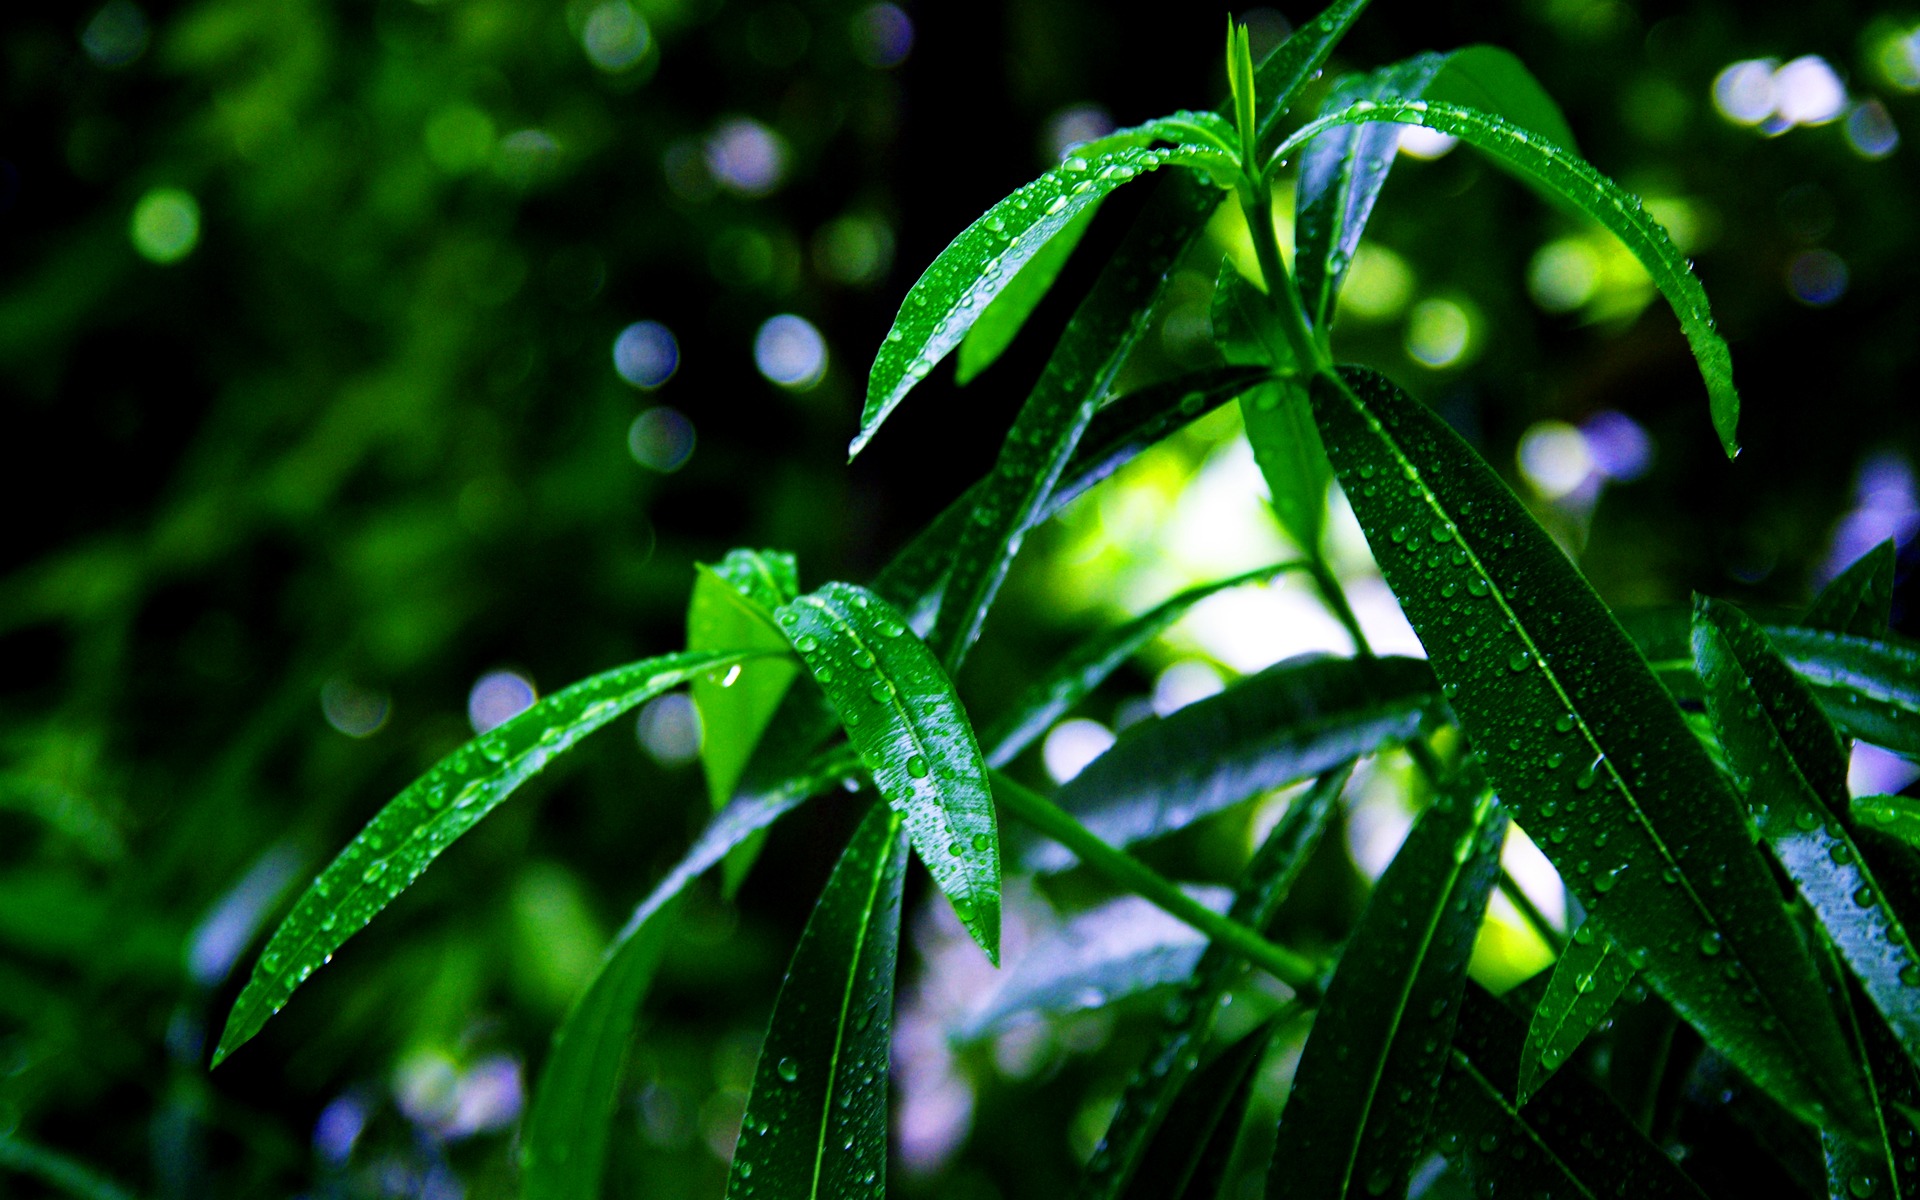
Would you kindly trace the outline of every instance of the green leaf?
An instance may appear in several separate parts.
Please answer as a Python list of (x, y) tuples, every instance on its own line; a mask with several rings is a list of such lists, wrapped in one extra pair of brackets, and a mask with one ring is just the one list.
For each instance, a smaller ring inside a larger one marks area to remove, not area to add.
[(31, 1177), (77, 1200), (131, 1200), (133, 1194), (88, 1166), (66, 1155), (11, 1133), (0, 1134), (0, 1172), (8, 1172)]
[(523, 783), (589, 733), (653, 697), (706, 673), (724, 671), (758, 656), (758, 651), (669, 654), (599, 674), (557, 693), (452, 752), (387, 804), (317, 877), (273, 935), (230, 1014), (212, 1061), (215, 1066), (251, 1037), (283, 1006), (294, 990), (430, 865), (431, 861)]
[(993, 961), (998, 962), (1001, 881), (997, 834), (985, 763), (953, 684), (927, 646), (911, 633), (903, 616), (875, 594), (851, 584), (832, 583), (777, 610), (778, 620), (829, 701), (888, 803), (904, 814), (909, 837), (960, 920)]
[(1901, 795), (1869, 795), (1851, 798), (1850, 807), (1854, 820), (1862, 826), (1889, 834), (1911, 845), (1920, 846), (1920, 799)]
[[(1434, 699), (1432, 674), (1421, 660), (1402, 658), (1349, 659), (1325, 657), (1282, 662), (1160, 719), (1140, 722), (1124, 731), (1114, 745), (1059, 790), (1056, 801), (1108, 844), (1121, 846), (1161, 836), (1251, 797), (1301, 780), (1412, 737)], [(1063, 870), (1075, 861), (1066, 849), (1050, 843), (1035, 847), (1031, 864), (1041, 870)]]
[(867, 1200), (885, 1191), (888, 1118), (888, 1064), (902, 887), (907, 859), (899, 813), (876, 804), (857, 830), (810, 916), (779, 992), (756, 1069), (728, 1179), (728, 1200), (774, 1195), (784, 1200)]
[(1829, 583), (1816, 598), (1802, 622), (1805, 627), (1870, 638), (1885, 636), (1889, 631), (1897, 558), (1896, 544), (1890, 538), (1870, 550)]
[(1790, 1108), (1858, 1130), (1866, 1125), (1857, 1079), (1832, 1065), (1846, 1060), (1839, 1029), (1750, 831), (1741, 803), (1714, 767), (1677, 708), (1591, 587), (1493, 471), (1445, 424), (1383, 377), (1361, 368), (1345, 368), (1313, 385), (1313, 407), (1338, 475), (1386, 579), (1428, 651), (1433, 670), (1496, 789), (1580, 900), (1648, 980), (1711, 1044)]
[(1428, 1119), (1447, 1059), (1472, 947), (1496, 876), (1506, 821), (1492, 795), (1475, 797), (1445, 792), (1421, 815), (1381, 879), (1342, 953), (1298, 1065), (1280, 1125), (1268, 1182), (1269, 1194), (1320, 1198), (1403, 1195), (1426, 1138)]
[(1916, 1133), (1909, 1114), (1920, 1101), (1920, 1075), (1896, 1036), (1853, 979), (1842, 973), (1829, 945), (1822, 954), (1829, 989), (1847, 1020), (1860, 1058), (1866, 1068), (1868, 1090), (1876, 1118), (1875, 1136), (1869, 1148), (1823, 1131), (1822, 1142), (1829, 1181), (1829, 1196), (1836, 1200), (1859, 1200), (1863, 1197), (1889, 1196), (1904, 1200), (1920, 1197), (1920, 1162), (1911, 1151)]
[(772, 790), (741, 795), (715, 815), (687, 853), (647, 896), (609, 948), (596, 973), (555, 1034), (552, 1051), (542, 1069), (521, 1134), (522, 1193), (524, 1200), (568, 1200), (599, 1195), (622, 1065), (634, 1033), (641, 1004), (670, 931), (675, 901), (691, 881), (811, 796), (851, 776), (860, 762), (849, 746), (823, 754), (805, 771)]
[(1044, 299), (1101, 207), (1097, 202), (1086, 206), (1041, 248), (998, 293), (972, 325), (959, 345), (955, 374), (956, 385), (964, 386), (995, 362), (1015, 338), (1033, 312)]
[(1494, 114), (1531, 132), (1545, 137), (1549, 143), (1567, 151), (1577, 151), (1577, 142), (1559, 105), (1518, 57), (1501, 47), (1481, 44), (1464, 47), (1447, 54), (1436, 77), (1427, 86), (1422, 97)]
[(1552, 144), (1547, 138), (1493, 115), (1458, 106), (1420, 100), (1378, 103), (1365, 100), (1311, 123), (1294, 135), (1287, 145), (1303, 145), (1327, 129), (1364, 122), (1383, 121), (1425, 126), (1455, 135), (1562, 196), (1611, 231), (1642, 264), (1672, 306), (1696, 358), (1709, 393), (1710, 416), (1727, 456), (1736, 456), (1739, 397), (1733, 382), (1730, 350), (1713, 326), (1705, 291), (1663, 227), (1645, 212), (1639, 200), (1575, 155)]
[[(1209, 943), (1187, 983), (1169, 1006), (1154, 1045), (1130, 1078), (1113, 1117), (1089, 1161), (1076, 1194), (1086, 1200), (1108, 1200), (1121, 1194), (1133, 1179), (1157, 1131), (1167, 1119), (1198, 1062), (1198, 1053), (1210, 1034), (1223, 997), (1244, 969), (1244, 959), (1223, 945)], [(1300, 878), (1326, 830), (1351, 771), (1350, 762), (1324, 774), (1294, 800), (1240, 876), (1228, 918), (1257, 930), (1265, 928)]]
[(1264, 160), (1278, 139), (1281, 120), (1307, 84), (1318, 77), (1326, 60), (1367, 5), (1368, 0), (1335, 0), (1315, 19), (1300, 26), (1261, 63), (1255, 74), (1255, 92), (1261, 102), (1258, 123), (1259, 161)]
[(688, 650), (749, 649), (770, 651), (768, 657), (744, 663), (717, 679), (705, 675), (695, 679), (691, 691), (701, 718), (703, 759), (711, 802), (716, 811), (729, 801), (751, 754), (799, 668), (785, 652), (788, 643), (773, 620), (773, 610), (798, 595), (797, 572), (793, 555), (767, 551), (733, 550), (717, 566), (698, 566), (688, 614)]
[(1113, 671), (1175, 623), (1200, 601), (1226, 590), (1272, 580), (1285, 573), (1304, 568), (1304, 564), (1290, 561), (1185, 590), (1140, 616), (1085, 640), (1016, 699), (1005, 716), (981, 738), (990, 766), (1004, 766), (1103, 683)]
[(1737, 778), (1742, 782), (1758, 830), (1876, 1006), (1884, 1013), (1911, 1053), (1920, 1054), (1920, 954), (1907, 930), (1885, 901), (1886, 891), (1836, 815), (1848, 812), (1847, 752), (1807, 687), (1787, 668), (1756, 623), (1729, 605), (1700, 597), (1696, 602), (1694, 640), (1709, 713)]
[(1605, 1019), (1636, 972), (1627, 955), (1597, 928), (1597, 923), (1589, 918), (1575, 932), (1553, 969), (1544, 994), (1532, 1014), (1521, 1059), (1515, 1104), (1522, 1107)]
[(1280, 1022), (1268, 1020), (1223, 1050), (1184, 1087), (1145, 1153), (1131, 1187), (1123, 1194), (1130, 1200), (1212, 1200), (1219, 1195), (1237, 1136), (1244, 1120), (1258, 1070)]
[(1226, 65), (1241, 158), (1248, 164), (1255, 163), (1257, 154), (1256, 83), (1251, 54), (1249, 29), (1229, 16), (1227, 30)]
[(1701, 1190), (1602, 1093), (1572, 1072), (1556, 1075), (1524, 1106), (1506, 1098), (1501, 1081), (1512, 1078), (1522, 1062), (1522, 1020), (1476, 985), (1469, 984), (1432, 1120), (1436, 1148), (1474, 1186), (1475, 1194), (1566, 1197), (1701, 1200)]

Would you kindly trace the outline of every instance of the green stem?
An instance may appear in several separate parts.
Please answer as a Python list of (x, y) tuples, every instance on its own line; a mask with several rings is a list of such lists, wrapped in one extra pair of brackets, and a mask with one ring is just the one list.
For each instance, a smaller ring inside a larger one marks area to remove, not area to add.
[(1341, 584), (1317, 549), (1306, 564), (1326, 604), (1340, 622), (1350, 638), (1359, 657), (1371, 659), (1375, 655), (1350, 604)]
[(1304, 997), (1316, 996), (1324, 964), (1271, 942), (1252, 929), (1203, 906), (1135, 857), (1111, 846), (1046, 797), (1021, 784), (996, 769), (990, 775), (996, 800), (1009, 811), (1073, 852), (1090, 867), (1265, 970)]
[(1296, 369), (1310, 375), (1330, 368), (1329, 360), (1317, 342), (1305, 316), (1304, 305), (1294, 281), (1284, 264), (1273, 224), (1271, 186), (1262, 178), (1242, 179), (1240, 191), (1243, 207), (1269, 299), (1276, 311), (1294, 356)]

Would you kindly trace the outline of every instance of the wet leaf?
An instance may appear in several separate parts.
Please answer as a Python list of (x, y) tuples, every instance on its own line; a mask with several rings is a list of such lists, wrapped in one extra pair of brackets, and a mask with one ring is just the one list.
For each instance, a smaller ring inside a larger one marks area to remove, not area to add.
[(1269, 1021), (1241, 1037), (1196, 1073), (1171, 1107), (1144, 1155), (1131, 1187), (1123, 1194), (1130, 1200), (1212, 1200), (1220, 1194), (1237, 1136), (1244, 1120), (1259, 1066), (1269, 1047), (1278, 1023)]
[(954, 382), (962, 387), (994, 363), (1011, 343), (1049, 291), (1099, 211), (1098, 201), (1087, 206), (1051, 238), (994, 298), (969, 329), (959, 346)]
[(900, 813), (876, 804), (856, 831), (814, 909), (782, 982), (758, 1062), (728, 1180), (728, 1200), (767, 1195), (787, 1200), (863, 1200), (885, 1193), (888, 1117), (888, 1065), (902, 885), (907, 861)]
[(1896, 545), (1890, 538), (1870, 550), (1829, 583), (1815, 599), (1801, 624), (1807, 627), (1867, 638), (1882, 637), (1889, 631), (1897, 558)]
[(1524, 1105), (1605, 1019), (1636, 972), (1627, 955), (1599, 930), (1590, 918), (1577, 929), (1554, 966), (1544, 994), (1532, 1014), (1521, 1059), (1515, 1105)]
[[(1269, 504), (1289, 537), (1309, 556), (1318, 556), (1324, 531), (1332, 471), (1311, 416), (1304, 387), (1275, 378), (1242, 394), (1240, 406), (1245, 432), (1269, 492)], [(1292, 367), (1292, 355), (1273, 309), (1258, 285), (1241, 275), (1231, 257), (1223, 262), (1215, 285), (1212, 310), (1216, 341), (1229, 363), (1269, 366), (1277, 372)]]
[(1472, 947), (1496, 876), (1506, 820), (1492, 796), (1443, 795), (1421, 815), (1377, 885), (1359, 924), (1347, 941), (1300, 1059), (1281, 1121), (1268, 1181), (1268, 1194), (1307, 1197), (1403, 1195), (1427, 1137), (1428, 1120), (1448, 1056)]
[[(1258, 794), (1317, 775), (1351, 759), (1377, 752), (1412, 736), (1434, 698), (1432, 675), (1420, 660), (1390, 657), (1370, 659), (1321, 658), (1285, 661), (1162, 718), (1128, 727), (1110, 749), (1059, 790), (1056, 801), (1107, 843), (1120, 846), (1161, 836)], [(1050, 843), (1037, 846), (1030, 864), (1041, 870), (1062, 870), (1075, 861), (1066, 849)]]
[(758, 656), (757, 652), (709, 652), (669, 654), (602, 673), (555, 694), (451, 753), (387, 804), (317, 877), (273, 935), (230, 1014), (212, 1062), (216, 1065), (251, 1037), (285, 1004), (292, 992), (419, 875), (447, 847), (523, 783), (589, 733), (658, 695), (708, 672), (723, 672)]
[(1752, 835), (1741, 803), (1711, 763), (1679, 711), (1591, 587), (1489, 467), (1443, 422), (1383, 377), (1357, 367), (1315, 383), (1313, 405), (1333, 463), (1386, 579), (1430, 654), (1431, 666), (1495, 788), (1579, 899), (1653, 986), (1718, 1050), (1791, 1108), (1859, 1130), (1866, 1124), (1857, 1080), (1831, 1066), (1846, 1060), (1839, 1030)]
[(1894, 836), (1911, 845), (1920, 846), (1920, 799), (1901, 795), (1868, 795), (1851, 798), (1850, 805), (1852, 816), (1859, 825)]
[(1823, 1131), (1821, 1140), (1828, 1175), (1829, 1195), (1834, 1200), (1861, 1200), (1866, 1197), (1891, 1197), (1901, 1200), (1920, 1198), (1920, 1160), (1914, 1156), (1915, 1130), (1908, 1114), (1920, 1100), (1920, 1075), (1897, 1037), (1860, 988), (1858, 979), (1846, 976), (1828, 945), (1823, 953), (1826, 982), (1845, 1019), (1866, 1072), (1868, 1091), (1876, 1119), (1875, 1135), (1868, 1147)]
[(904, 617), (878, 596), (852, 584), (832, 583), (777, 610), (778, 621), (828, 699), (888, 803), (903, 814), (911, 842), (963, 924), (992, 960), (998, 960), (1000, 889), (998, 838), (984, 760), (951, 681), (927, 646), (908, 629)]

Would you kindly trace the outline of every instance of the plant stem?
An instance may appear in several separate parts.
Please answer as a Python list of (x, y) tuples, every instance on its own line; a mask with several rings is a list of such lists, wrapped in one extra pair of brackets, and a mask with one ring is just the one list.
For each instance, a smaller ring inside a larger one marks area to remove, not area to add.
[(1271, 185), (1263, 178), (1243, 179), (1240, 191), (1243, 207), (1269, 299), (1277, 313), (1300, 372), (1310, 374), (1329, 369), (1329, 363), (1307, 322), (1302, 301), (1293, 278), (1284, 265), (1273, 224)]
[(1356, 655), (1362, 658), (1373, 658), (1375, 655), (1351, 606), (1340, 582), (1317, 550), (1305, 564), (1325, 602), (1342, 625), (1353, 643)]
[(990, 775), (996, 800), (1015, 815), (1072, 851), (1092, 868), (1275, 976), (1302, 997), (1317, 996), (1323, 964), (1269, 941), (1252, 929), (1204, 907), (1132, 855), (1109, 845), (1049, 799), (994, 769)]

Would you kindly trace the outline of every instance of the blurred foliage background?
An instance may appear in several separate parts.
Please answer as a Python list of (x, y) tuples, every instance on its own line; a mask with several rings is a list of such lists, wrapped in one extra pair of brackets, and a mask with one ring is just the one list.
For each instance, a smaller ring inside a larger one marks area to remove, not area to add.
[[(11, 5), (0, 26), (0, 381), (8, 465), (0, 486), (0, 1133), (11, 1133), (0, 1193), (32, 1195), (75, 1165), (149, 1196), (510, 1196), (515, 1122), (551, 1031), (628, 910), (703, 820), (696, 714), (674, 697), (584, 748), (485, 823), (311, 983), (255, 1044), (209, 1076), (210, 1036), (287, 893), (417, 772), (536, 693), (679, 644), (692, 565), (739, 543), (797, 550), (807, 583), (867, 576), (989, 462), (1054, 333), (1140, 197), (1116, 196), (1024, 340), (964, 392), (939, 371), (855, 466), (844, 464), (871, 354), (914, 272), (974, 216), (1080, 138), (1222, 95), (1218, 8), (1139, 11), (1079, 0), (959, 4), (762, 0), (112, 0), (101, 7)], [(1483, 447), (1618, 605), (1682, 602), (1692, 588), (1788, 606), (1874, 541), (1915, 533), (1916, 319), (1920, 13), (1866, 4), (1524, 0), (1415, 4), (1378, 0), (1328, 73), (1483, 40), (1516, 50), (1561, 101), (1589, 159), (1640, 191), (1696, 261), (1733, 347), (1747, 402), (1742, 458), (1720, 462), (1683, 340), (1626, 254), (1464, 151), (1409, 141), (1345, 300), (1344, 352), (1392, 371)], [(959, 1037), (995, 980), (922, 894), (910, 924), (897, 1052), (897, 1192), (962, 1197), (1055, 1195), (1090, 1146), (1142, 1044), (1138, 1005)], [(829, 798), (789, 818), (735, 905), (701, 891), (654, 995), (617, 1121), (615, 1195), (718, 1195), (773, 989), (852, 815)], [(1035, 537), (962, 687), (982, 719), (1074, 636), (1191, 583), (1287, 556), (1229, 412), (1172, 440)], [(1123, 725), (1297, 651), (1344, 647), (1307, 596), (1279, 589), (1203, 607), (1023, 766), (1063, 775)], [(1284, 918), (1307, 941), (1344, 926), (1404, 825), (1354, 829)], [(1195, 261), (1136, 377), (1205, 364), (1211, 265)], [(1160, 852), (1167, 871), (1219, 883), (1262, 816), (1247, 812)], [(1411, 644), (1349, 523), (1334, 535), (1363, 616), (1389, 647)], [(1062, 918), (1030, 887), (1010, 910), (1010, 949), (1041, 941)], [(1268, 46), (1310, 10), (1241, 12)], [(1486, 970), (1523, 975), (1540, 950), (1514, 942)]]

